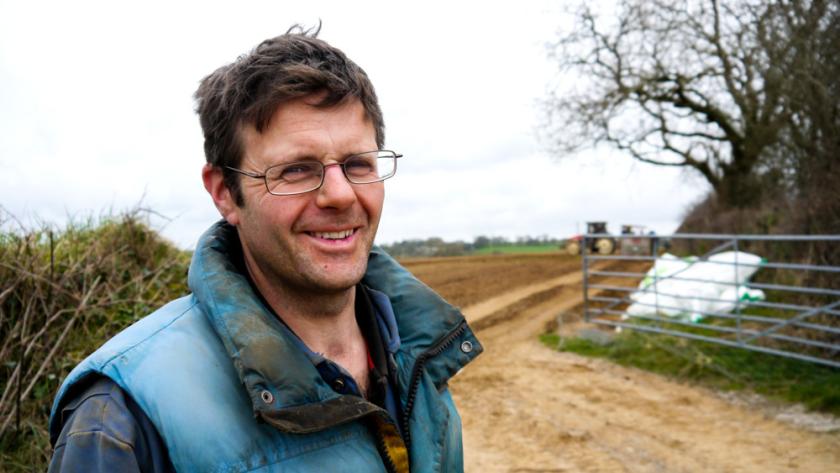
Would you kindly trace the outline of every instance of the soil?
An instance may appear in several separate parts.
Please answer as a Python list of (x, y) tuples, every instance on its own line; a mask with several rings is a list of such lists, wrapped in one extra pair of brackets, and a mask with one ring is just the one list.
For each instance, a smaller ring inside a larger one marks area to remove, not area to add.
[(433, 288), (452, 304), (463, 307), (486, 300), (493, 296), (505, 293), (513, 289), (524, 287), (580, 270), (580, 259), (558, 253), (541, 255), (501, 255), (414, 259), (399, 260), (403, 265), (422, 281)]
[(580, 320), (581, 286), (580, 258), (562, 255), (508, 255), (487, 257), (447, 258), (402, 261), (422, 280), (461, 308), (485, 348), (485, 353), (452, 379), (450, 387), (461, 414), (464, 431), (465, 470), (473, 472), (840, 472), (840, 421), (830, 416), (807, 414), (797, 406), (781, 408), (754, 395), (729, 395), (669, 380), (657, 375), (569, 353), (556, 352), (542, 345), (536, 337), (550, 326), (558, 327), (562, 334), (571, 334), (588, 327)]

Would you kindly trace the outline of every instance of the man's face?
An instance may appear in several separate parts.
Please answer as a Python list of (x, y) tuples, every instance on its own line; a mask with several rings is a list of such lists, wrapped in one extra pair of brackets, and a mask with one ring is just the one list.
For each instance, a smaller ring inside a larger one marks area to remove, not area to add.
[[(352, 287), (362, 278), (366, 269), (368, 254), (376, 234), (384, 200), (384, 186), (382, 182), (361, 185), (348, 182), (339, 166), (326, 167), (323, 186), (315, 191), (291, 196), (276, 196), (268, 193), (263, 180), (241, 176), (244, 207), (234, 207), (226, 217), (229, 222), (237, 226), (247, 264), (252, 274), (272, 286), (312, 292), (336, 292)], [(240, 130), (244, 154), (240, 169), (261, 173), (270, 166), (288, 162), (315, 160), (325, 164), (341, 162), (349, 155), (377, 149), (374, 129), (358, 99), (328, 108), (315, 108), (313, 98), (308, 97), (283, 104), (277, 110), (262, 134), (249, 125)]]

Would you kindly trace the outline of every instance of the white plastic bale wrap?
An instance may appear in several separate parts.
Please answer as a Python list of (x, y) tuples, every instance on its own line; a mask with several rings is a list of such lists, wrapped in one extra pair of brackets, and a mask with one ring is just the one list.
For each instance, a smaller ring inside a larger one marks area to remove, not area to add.
[[(723, 252), (711, 256), (704, 261), (696, 257), (681, 258), (667, 253), (658, 258), (639, 285), (639, 289), (629, 297), (633, 302), (626, 311), (627, 316), (655, 315), (657, 314), (696, 322), (702, 319), (705, 313), (717, 312), (726, 313), (734, 310), (738, 301), (753, 301), (766, 299), (763, 291), (746, 287), (747, 282), (765, 261), (761, 256), (743, 252)], [(680, 279), (692, 279), (687, 281)]]

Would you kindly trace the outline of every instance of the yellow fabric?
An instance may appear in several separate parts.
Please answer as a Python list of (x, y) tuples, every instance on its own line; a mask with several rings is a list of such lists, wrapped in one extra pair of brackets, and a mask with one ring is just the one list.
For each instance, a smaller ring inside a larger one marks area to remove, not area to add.
[(385, 420), (379, 416), (374, 416), (374, 423), (381, 445), (385, 449), (379, 453), (388, 456), (396, 469), (396, 473), (409, 473), (409, 462), (407, 448), (395, 425)]

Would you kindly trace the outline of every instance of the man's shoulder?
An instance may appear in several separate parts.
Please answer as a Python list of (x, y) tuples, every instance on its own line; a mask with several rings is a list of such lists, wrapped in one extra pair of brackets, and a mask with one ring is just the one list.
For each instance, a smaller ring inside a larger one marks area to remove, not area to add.
[(183, 373), (192, 373), (203, 380), (214, 373), (230, 377), (233, 367), (221, 343), (194, 298), (187, 296), (173, 301), (138, 321), (112, 338), (73, 369), (60, 387), (53, 404), (50, 426), (52, 435), (57, 435), (60, 426), (58, 415), (68, 402), (72, 402), (74, 387), (92, 376), (103, 376), (109, 378), (134, 398), (144, 409), (150, 397), (144, 392), (179, 388), (188, 377)]
[(120, 357), (129, 355), (133, 351), (144, 351), (144, 345), (150, 344), (161, 338), (166, 338), (176, 334), (181, 335), (186, 335), (190, 333), (181, 329), (186, 325), (201, 323), (203, 318), (193, 295), (188, 295), (172, 301), (139, 320), (110, 339), (90, 356), (96, 357), (98, 364), (104, 365), (114, 361)]
[[(58, 392), (52, 408), (52, 417), (56, 416), (57, 410), (65, 407), (67, 390), (77, 383), (96, 373), (110, 378), (122, 386), (126, 377), (132, 376), (145, 365), (150, 367), (143, 371), (155, 370), (154, 365), (162, 364), (161, 357), (166, 358), (166, 354), (169, 350), (161, 350), (162, 344), (182, 348), (193, 343), (186, 339), (199, 340), (203, 337), (194, 335), (202, 330), (203, 317), (194, 298), (190, 295), (172, 301), (118, 333), (81, 362), (68, 374)], [(177, 359), (169, 361), (175, 364)], [(55, 427), (52, 420), (51, 428)]]

